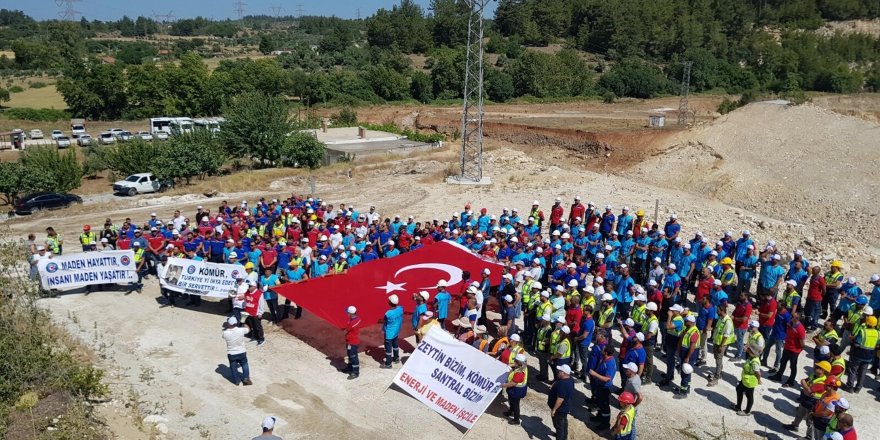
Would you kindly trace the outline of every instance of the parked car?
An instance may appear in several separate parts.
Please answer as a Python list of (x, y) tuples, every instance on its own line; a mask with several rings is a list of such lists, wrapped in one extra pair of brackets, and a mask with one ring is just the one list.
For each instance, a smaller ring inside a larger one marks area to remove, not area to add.
[(45, 137), (44, 136), (43, 132), (39, 129), (31, 129), (29, 133), (29, 137), (32, 139), (42, 139)]
[(60, 130), (53, 130), (51, 134), (51, 138), (54, 140), (56, 140), (61, 137), (64, 136), (63, 132)]
[(65, 136), (62, 136), (58, 138), (57, 137), (56, 142), (58, 148), (69, 148), (71, 145), (71, 141), (69, 137)]
[(88, 134), (80, 134), (77, 138), (76, 143), (81, 147), (88, 146), (92, 144), (92, 140), (93, 140), (92, 136)]
[(102, 132), (99, 136), (99, 140), (101, 145), (107, 145), (114, 144), (116, 140), (115, 136), (110, 132)]
[(109, 132), (118, 137), (123, 131), (125, 131), (124, 129), (118, 128), (110, 128), (112, 129), (108, 130)]
[(124, 142), (127, 141), (131, 140), (133, 137), (132, 133), (129, 131), (124, 131), (120, 132), (116, 135), (118, 139)]
[(65, 193), (60, 193), (42, 192), (28, 195), (19, 199), (15, 204), (14, 208), (15, 214), (33, 214), (46, 209), (56, 209), (63, 208), (75, 203), (82, 203), (82, 199), (76, 195)]
[(139, 193), (143, 193), (162, 192), (173, 186), (173, 182), (169, 181), (161, 181), (157, 179), (150, 173), (137, 173), (129, 176), (125, 179), (114, 183), (113, 190), (115, 194), (124, 194), (129, 196), (133, 196)]
[(151, 141), (154, 139), (152, 134), (148, 132), (144, 131), (139, 131), (135, 133), (135, 136), (145, 141)]
[(155, 140), (156, 139), (161, 141), (165, 141), (169, 139), (169, 134), (165, 132), (161, 131), (154, 133)]

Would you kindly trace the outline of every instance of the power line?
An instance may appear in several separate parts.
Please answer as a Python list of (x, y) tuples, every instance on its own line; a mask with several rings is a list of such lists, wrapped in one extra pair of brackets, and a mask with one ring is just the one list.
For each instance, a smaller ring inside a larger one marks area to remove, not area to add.
[(678, 114), (678, 125), (683, 126), (687, 124), (689, 108), (688, 95), (689, 97), (689, 89), (691, 74), (691, 70), (693, 62), (689, 61), (682, 62), (683, 67), (684, 65), (680, 94), (681, 95)]
[(173, 10), (168, 12), (167, 14), (160, 14), (156, 13), (153, 9), (152, 14), (152, 15), (154, 19), (157, 23), (160, 22), (162, 23), (174, 21), (177, 17), (173, 14)]
[(237, 16), (239, 20), (243, 20), (242, 19), (244, 15), (246, 3), (241, 0), (237, 0), (233, 1), (233, 9)]
[(58, 13), (59, 16), (62, 21), (73, 21), (77, 18), (75, 17), (80, 14), (80, 11), (76, 10), (74, 6), (76, 2), (80, 2), (83, 0), (55, 0), (56, 5), (61, 8)]

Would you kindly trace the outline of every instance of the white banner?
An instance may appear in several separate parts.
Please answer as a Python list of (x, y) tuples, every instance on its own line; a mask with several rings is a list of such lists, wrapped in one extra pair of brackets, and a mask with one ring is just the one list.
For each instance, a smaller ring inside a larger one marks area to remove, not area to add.
[(243, 266), (235, 264), (223, 264), (177, 258), (169, 258), (165, 276), (161, 281), (163, 287), (176, 292), (220, 298), (228, 298), (230, 293), (236, 291), (236, 278), (245, 277), (246, 273)]
[(436, 412), (453, 422), (467, 429), (472, 427), (501, 390), (501, 385), (507, 382), (509, 367), (469, 345), (459, 341), (446, 332), (435, 326), (428, 333), (394, 378), (392, 382)]
[(96, 251), (56, 256), (38, 261), (37, 265), (40, 276), (42, 288), (49, 290), (67, 290), (85, 286), (103, 284), (129, 283), (137, 281), (136, 267), (134, 261), (134, 254), (132, 250), (116, 250), (114, 251)]

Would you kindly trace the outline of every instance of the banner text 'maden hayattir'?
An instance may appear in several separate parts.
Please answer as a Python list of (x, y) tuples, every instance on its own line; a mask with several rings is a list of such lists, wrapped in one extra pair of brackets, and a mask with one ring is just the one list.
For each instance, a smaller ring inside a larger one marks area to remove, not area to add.
[(119, 266), (118, 258), (114, 256), (97, 256), (71, 260), (67, 261), (61, 261), (60, 266), (61, 270), (68, 271), (68, 270), (89, 269), (100, 267), (113, 266)]

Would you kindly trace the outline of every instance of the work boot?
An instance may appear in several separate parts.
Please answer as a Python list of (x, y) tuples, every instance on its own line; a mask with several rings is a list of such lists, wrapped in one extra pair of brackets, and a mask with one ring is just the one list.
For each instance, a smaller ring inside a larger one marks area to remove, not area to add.
[(245, 379), (241, 382), (246, 386), (253, 385), (252, 381), (249, 379)]
[(513, 415), (512, 411), (508, 410), (509, 411), (506, 411), (502, 414), (506, 417), (511, 417)]
[(359, 376), (359, 374), (357, 373), (353, 373), (353, 372), (349, 374), (347, 378), (348, 380), (352, 380), (358, 378)]
[(718, 379), (716, 378), (712, 378), (712, 379), (708, 381), (707, 386), (712, 387), (718, 384)]
[(378, 368), (383, 369), (391, 369), (392, 367), (392, 365), (388, 364), (383, 364)]
[(519, 425), (521, 424), (521, 420), (519, 419), (513, 419), (508, 422), (511, 425)]

